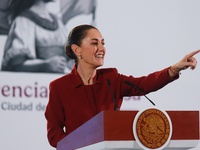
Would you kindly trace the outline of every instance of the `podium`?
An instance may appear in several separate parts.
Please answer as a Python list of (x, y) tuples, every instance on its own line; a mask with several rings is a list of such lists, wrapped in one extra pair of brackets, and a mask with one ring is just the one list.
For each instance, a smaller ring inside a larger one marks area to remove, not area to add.
[[(109, 150), (113, 149), (124, 150), (131, 150), (129, 149), (138, 150), (143, 150), (137, 143), (133, 134), (133, 122), (136, 115), (139, 111), (102, 111), (84, 124), (58, 142), (57, 146), (57, 150), (102, 150), (104, 149)], [(182, 150), (196, 147), (200, 139), (199, 122), (199, 111), (166, 111), (170, 118), (172, 124), (173, 130), (171, 138), (168, 144), (164, 150)]]

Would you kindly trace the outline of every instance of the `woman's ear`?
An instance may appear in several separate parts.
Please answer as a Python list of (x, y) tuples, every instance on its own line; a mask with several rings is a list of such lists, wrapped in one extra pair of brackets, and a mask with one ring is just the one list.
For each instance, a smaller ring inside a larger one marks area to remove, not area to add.
[(72, 43), (71, 48), (76, 56), (79, 56), (80, 54), (80, 49), (78, 45), (74, 44), (73, 45)]

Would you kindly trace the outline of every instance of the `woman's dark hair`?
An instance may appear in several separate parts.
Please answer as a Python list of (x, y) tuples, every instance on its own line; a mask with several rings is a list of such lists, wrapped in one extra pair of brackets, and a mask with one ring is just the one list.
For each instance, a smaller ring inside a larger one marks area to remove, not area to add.
[(67, 56), (71, 58), (71, 59), (75, 59), (76, 64), (77, 62), (77, 58), (72, 49), (71, 48), (72, 44), (76, 44), (76, 45), (80, 46), (82, 41), (87, 35), (87, 31), (91, 29), (97, 29), (97, 28), (91, 25), (79, 25), (72, 29), (68, 36), (68, 38), (66, 46), (66, 52)]

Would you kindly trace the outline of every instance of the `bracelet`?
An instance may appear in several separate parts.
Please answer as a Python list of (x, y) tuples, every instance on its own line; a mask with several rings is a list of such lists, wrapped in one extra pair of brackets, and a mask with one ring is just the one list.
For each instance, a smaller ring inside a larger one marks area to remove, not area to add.
[(178, 74), (180, 73), (173, 70), (175, 69), (172, 69), (171, 65), (170, 68), (169, 68), (172, 73), (174, 74)]

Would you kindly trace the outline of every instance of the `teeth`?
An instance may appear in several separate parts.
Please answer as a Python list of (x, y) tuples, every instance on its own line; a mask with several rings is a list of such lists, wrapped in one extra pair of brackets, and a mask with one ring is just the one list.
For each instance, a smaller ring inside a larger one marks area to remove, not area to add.
[(95, 56), (98, 58), (103, 58), (103, 55), (101, 54)]

